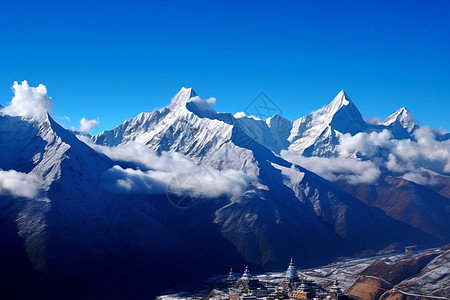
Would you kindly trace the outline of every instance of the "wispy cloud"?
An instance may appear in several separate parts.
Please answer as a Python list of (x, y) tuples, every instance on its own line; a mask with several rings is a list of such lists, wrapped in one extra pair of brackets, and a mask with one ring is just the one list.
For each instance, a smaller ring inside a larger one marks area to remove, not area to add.
[(368, 119), (365, 121), (369, 124), (378, 125), (382, 123), (382, 122), (381, 118), (380, 118), (376, 116), (374, 117), (373, 117), (369, 119)]

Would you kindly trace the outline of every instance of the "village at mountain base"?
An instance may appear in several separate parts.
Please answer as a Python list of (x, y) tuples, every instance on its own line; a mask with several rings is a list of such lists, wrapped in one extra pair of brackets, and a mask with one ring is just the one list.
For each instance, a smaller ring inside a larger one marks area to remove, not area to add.
[(344, 294), (339, 286), (338, 281), (334, 280), (333, 284), (327, 289), (306, 278), (305, 276), (299, 276), (296, 268), (291, 257), (291, 261), (283, 279), (277, 282), (267, 281), (261, 280), (252, 276), (247, 265), (241, 277), (235, 277), (232, 270), (230, 270), (228, 277), (222, 281), (205, 297), (186, 297), (191, 300), (268, 300), (285, 299), (299, 299), (334, 300), (357, 299), (349, 295)]

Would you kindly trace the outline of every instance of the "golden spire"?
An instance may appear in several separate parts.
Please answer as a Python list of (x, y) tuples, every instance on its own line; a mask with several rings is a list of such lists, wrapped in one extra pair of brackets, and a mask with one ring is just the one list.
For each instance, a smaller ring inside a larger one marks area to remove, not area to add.
[(293, 256), (291, 256), (290, 266), (291, 265), (293, 264)]

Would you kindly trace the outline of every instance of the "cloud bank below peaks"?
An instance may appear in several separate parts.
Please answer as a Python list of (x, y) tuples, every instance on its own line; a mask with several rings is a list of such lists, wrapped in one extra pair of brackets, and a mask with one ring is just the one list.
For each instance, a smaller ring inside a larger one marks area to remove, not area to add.
[(171, 153), (167, 152), (160, 154), (146, 146), (138, 143), (130, 143), (115, 147), (102, 146), (93, 144), (87, 137), (78, 137), (90, 146), (95, 150), (106, 155), (115, 161), (133, 163), (137, 168), (125, 168), (119, 165), (119, 164), (108, 170), (104, 175), (105, 185), (108, 189), (118, 193), (127, 194), (167, 194), (169, 191), (174, 192), (179, 196), (192, 195), (192, 186), (190, 182), (180, 183), (179, 178), (188, 176), (194, 178), (197, 185), (195, 188), (197, 197), (206, 198), (215, 198), (223, 195), (238, 196), (244, 193), (252, 182), (256, 181), (258, 178), (246, 174), (242, 171), (229, 169), (230, 170), (219, 171), (212, 168), (199, 165), (190, 159), (181, 154), (175, 152)]
[(434, 132), (429, 126), (424, 126), (415, 130), (413, 133), (414, 140), (410, 139), (393, 139), (391, 134), (386, 129), (379, 133), (359, 133), (354, 136), (348, 134), (342, 135), (340, 144), (338, 148), (340, 155), (345, 157), (354, 153), (365, 159), (370, 159), (380, 167), (383, 167), (392, 172), (400, 175), (412, 172), (415, 173), (421, 172), (424, 168), (441, 174), (450, 175), (450, 140), (441, 141), (437, 140)]
[(354, 135), (346, 134), (342, 135), (336, 148), (336, 157), (305, 157), (294, 151), (282, 151), (283, 158), (300, 165), (331, 181), (343, 180), (354, 185), (364, 183), (370, 184), (375, 182), (383, 172), (420, 184), (431, 186), (435, 183), (432, 179), (435, 174), (450, 175), (450, 140), (441, 141), (436, 139), (435, 132), (429, 127), (425, 126), (417, 129), (413, 132), (413, 139), (395, 139), (387, 129), (380, 132), (360, 133)]
[(14, 95), (9, 105), (1, 109), (0, 112), (3, 115), (18, 116), (36, 118), (42, 118), (46, 113), (52, 114), (53, 105), (51, 97), (48, 96), (47, 89), (44, 85), (40, 84), (36, 87), (30, 87), (27, 81), (22, 81), (22, 83), (14, 82), (12, 88)]
[(362, 184), (369, 184), (375, 182), (379, 177), (381, 173), (380, 169), (373, 163), (369, 161), (364, 161), (348, 158), (337, 158), (315, 157), (305, 157), (295, 151), (282, 151), (281, 156), (285, 159), (301, 166), (319, 175), (328, 180), (333, 182), (343, 180), (353, 185)]

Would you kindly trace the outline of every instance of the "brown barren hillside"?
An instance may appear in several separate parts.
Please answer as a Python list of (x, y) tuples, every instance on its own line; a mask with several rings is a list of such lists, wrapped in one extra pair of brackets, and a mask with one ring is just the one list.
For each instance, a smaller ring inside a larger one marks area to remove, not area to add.
[(363, 277), (356, 282), (350, 289), (346, 291), (346, 295), (347, 294), (354, 296), (360, 299), (368, 300), (372, 300), (379, 299), (382, 294), (389, 290), (389, 289), (393, 287), (389, 284), (379, 279), (370, 277)]
[(366, 300), (373, 300), (380, 299), (380, 297), (391, 289), (395, 290), (395, 286), (404, 280), (413, 276), (421, 272), (432, 260), (439, 255), (435, 253), (431, 253), (415, 258), (409, 258), (407, 257), (398, 261), (393, 261), (387, 257), (376, 261), (360, 273), (361, 277), (347, 290), (347, 294)]
[(395, 219), (410, 225), (434, 236), (446, 243), (450, 242), (450, 199), (443, 196), (447, 194), (449, 187), (447, 177), (441, 176), (440, 193), (424, 186), (403, 179), (390, 176), (386, 176), (379, 179), (376, 184), (369, 185), (365, 184), (354, 186), (344, 182), (338, 182), (345, 190), (368, 205), (382, 209), (387, 215)]

